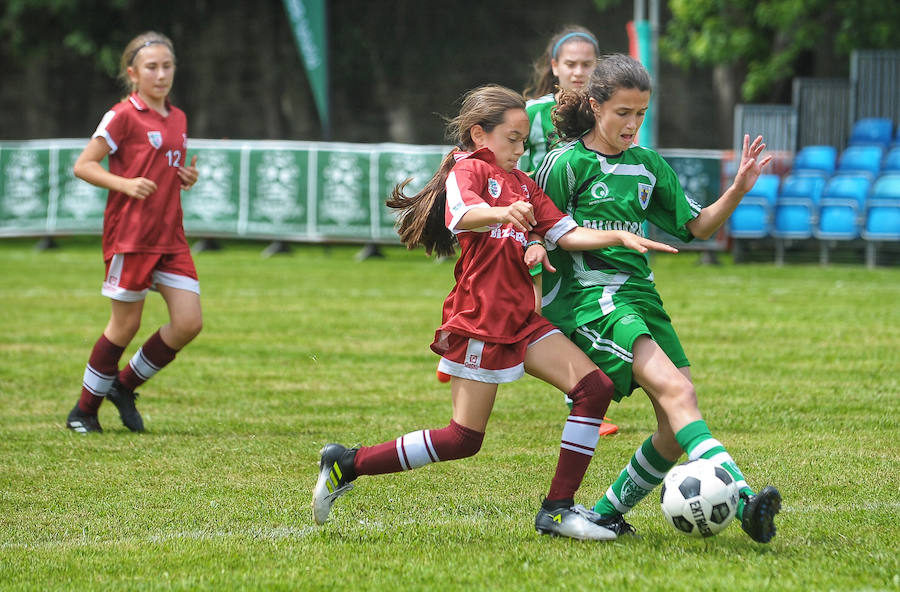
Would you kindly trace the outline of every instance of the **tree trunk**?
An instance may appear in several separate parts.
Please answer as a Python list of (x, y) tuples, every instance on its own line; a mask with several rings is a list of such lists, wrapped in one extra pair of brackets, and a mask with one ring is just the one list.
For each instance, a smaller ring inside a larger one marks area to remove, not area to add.
[(715, 128), (718, 134), (713, 145), (732, 146), (733, 140), (733, 107), (739, 102), (740, 90), (738, 82), (739, 78), (736, 66), (720, 66), (713, 67), (713, 89), (716, 102), (715, 109)]

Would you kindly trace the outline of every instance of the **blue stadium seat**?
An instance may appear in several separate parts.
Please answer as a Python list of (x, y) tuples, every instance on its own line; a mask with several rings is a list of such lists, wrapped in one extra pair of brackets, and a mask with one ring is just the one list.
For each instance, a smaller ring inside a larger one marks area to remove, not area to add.
[(900, 172), (900, 144), (890, 149), (885, 156), (882, 165), (882, 172)]
[(818, 205), (826, 183), (826, 176), (822, 174), (806, 173), (792, 173), (783, 180), (780, 193), (776, 203), (772, 234), (777, 238), (798, 239), (812, 238), (818, 212)]
[(878, 176), (881, 170), (884, 148), (877, 145), (850, 145), (841, 154), (838, 160), (837, 172), (864, 172), (868, 173), (873, 177)]
[(730, 235), (734, 238), (762, 238), (768, 236), (770, 232), (772, 214), (777, 200), (780, 181), (780, 176), (773, 174), (761, 174), (757, 180), (754, 186), (744, 197), (729, 219), (728, 226)]
[(753, 196), (765, 198), (768, 203), (773, 206), (776, 202), (779, 192), (779, 188), (781, 180), (780, 176), (776, 174), (761, 174), (758, 178), (752, 189), (745, 196)]
[(864, 172), (855, 172), (851, 173), (840, 173), (835, 175), (828, 179), (821, 195), (821, 202), (824, 203), (826, 199), (839, 198), (849, 198), (863, 205), (872, 185), (872, 176)]
[(816, 237), (820, 239), (837, 240), (852, 240), (858, 238), (863, 221), (863, 214), (871, 183), (871, 176), (867, 173), (847, 173), (835, 175), (829, 179), (823, 191), (819, 209), (818, 225), (815, 230)]
[(861, 233), (863, 238), (867, 241), (867, 262), (870, 267), (874, 267), (876, 260), (876, 245), (880, 242), (894, 242), (900, 240), (900, 171), (881, 175), (876, 179), (872, 186), (867, 202), (864, 225)]
[(823, 192), (828, 176), (823, 174), (813, 172), (807, 173), (791, 173), (784, 178), (779, 195), (779, 199), (784, 198), (796, 198), (794, 197), (808, 198), (817, 203)]
[(837, 151), (836, 147), (828, 145), (812, 145), (802, 148), (795, 156), (792, 168), (792, 172), (820, 172), (830, 175), (835, 171), (836, 165)]
[(891, 144), (894, 132), (894, 128), (892, 120), (888, 118), (865, 118), (856, 121), (852, 128), (849, 140), (849, 145), (874, 144), (885, 148)]
[(865, 224), (862, 234), (865, 239), (871, 241), (895, 241), (900, 240), (900, 203), (873, 203), (868, 207)]
[(896, 172), (888, 173), (882, 175), (876, 179), (872, 186), (870, 194), (870, 199), (875, 199), (888, 200), (893, 199), (900, 200), (900, 171)]

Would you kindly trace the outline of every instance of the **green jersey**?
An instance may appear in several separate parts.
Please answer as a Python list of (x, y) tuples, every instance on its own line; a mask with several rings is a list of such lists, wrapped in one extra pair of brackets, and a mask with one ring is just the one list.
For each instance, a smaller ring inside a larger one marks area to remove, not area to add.
[(551, 110), (557, 105), (553, 93), (535, 99), (531, 99), (526, 102), (526, 111), (531, 125), (529, 134), (525, 141), (525, 152), (520, 158), (518, 165), (519, 169), (530, 174), (536, 171), (546, 155), (558, 142), (559, 136), (553, 124)]
[[(535, 175), (535, 180), (562, 211), (571, 215), (580, 226), (602, 230), (624, 230), (643, 236), (645, 220), (685, 242), (694, 238), (685, 225), (699, 214), (701, 206), (685, 194), (675, 172), (661, 156), (651, 149), (634, 146), (615, 156), (602, 155), (585, 147), (580, 139), (567, 143), (549, 152)], [(652, 273), (647, 255), (624, 247), (612, 247), (591, 251), (567, 251), (548, 245), (550, 260), (558, 270), (556, 274), (545, 274), (543, 280), (543, 314), (569, 335), (575, 328), (605, 315), (614, 307), (613, 298), (617, 291), (631, 287), (655, 292)]]

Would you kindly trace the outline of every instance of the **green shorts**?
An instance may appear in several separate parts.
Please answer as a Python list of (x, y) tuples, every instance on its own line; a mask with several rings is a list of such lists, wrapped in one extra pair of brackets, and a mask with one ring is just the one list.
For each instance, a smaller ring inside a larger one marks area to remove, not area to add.
[(691, 365), (657, 293), (642, 290), (638, 293), (622, 290), (614, 297), (615, 308), (607, 314), (576, 328), (570, 339), (581, 349), (610, 377), (615, 386), (614, 400), (619, 401), (640, 386), (634, 380), (632, 368), (634, 342), (640, 335), (648, 335), (659, 345), (676, 367), (685, 367)]

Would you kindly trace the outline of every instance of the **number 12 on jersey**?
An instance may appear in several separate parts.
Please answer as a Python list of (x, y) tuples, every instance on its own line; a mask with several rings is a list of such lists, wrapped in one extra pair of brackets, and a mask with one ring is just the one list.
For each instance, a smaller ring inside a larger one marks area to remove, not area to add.
[(167, 156), (169, 166), (179, 168), (181, 165), (181, 150), (170, 150), (166, 152), (166, 158)]

